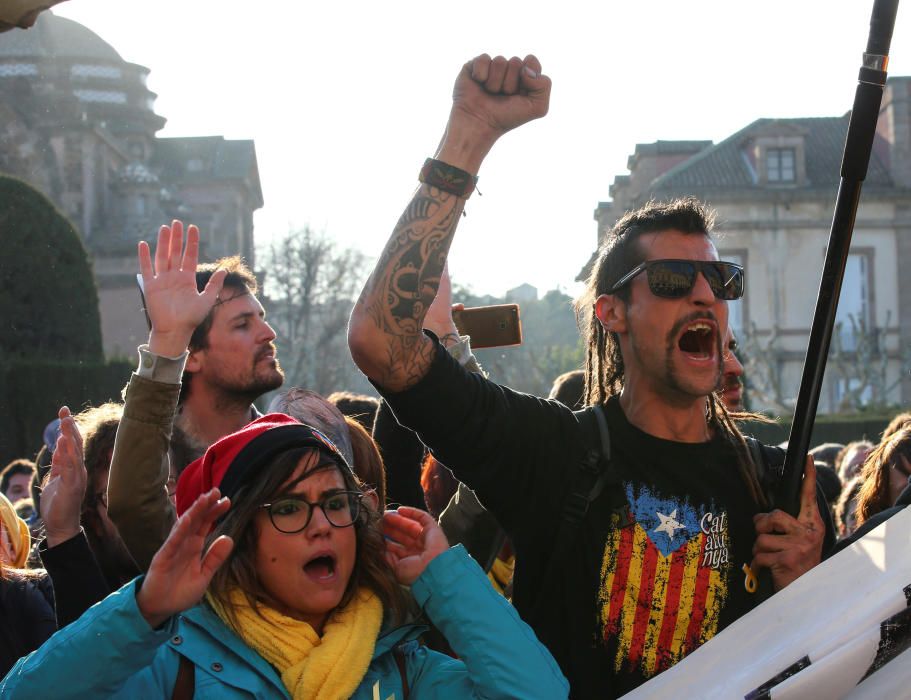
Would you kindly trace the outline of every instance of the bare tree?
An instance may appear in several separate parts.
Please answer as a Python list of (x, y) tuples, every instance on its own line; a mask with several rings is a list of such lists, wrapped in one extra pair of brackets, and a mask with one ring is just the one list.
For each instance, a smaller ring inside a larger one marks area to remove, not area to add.
[(868, 330), (866, 322), (862, 319), (857, 319), (853, 314), (848, 317), (850, 328), (846, 329), (843, 323), (836, 324), (830, 356), (832, 367), (841, 384), (842, 389), (841, 400), (837, 408), (839, 412), (849, 412), (872, 408), (890, 408), (889, 395), (901, 384), (902, 378), (911, 368), (911, 350), (906, 343), (900, 343), (899, 363), (900, 369), (897, 380), (888, 381), (887, 368), (890, 357), (885, 348), (885, 329), (890, 326), (891, 313), (887, 311), (886, 322), (884, 328), (876, 327)]
[[(849, 315), (848, 320), (849, 328), (840, 322), (835, 326), (826, 370), (839, 382), (840, 398), (836, 411), (840, 413), (849, 413), (863, 410), (892, 408), (888, 399), (911, 368), (911, 343), (900, 342), (898, 378), (890, 382), (887, 371), (891, 356), (884, 348), (885, 328), (889, 328), (890, 316), (887, 315), (885, 326), (868, 329), (865, 322)], [(786, 414), (794, 411), (796, 386), (790, 392), (783, 385), (782, 369), (784, 352), (780, 346), (779, 328), (774, 327), (764, 339), (754, 324), (741, 338), (739, 354), (744, 365), (749, 397), (776, 413)]]
[(351, 309), (368, 272), (366, 255), (352, 248), (342, 248), (324, 234), (307, 226), (289, 231), (287, 235), (271, 244), (265, 255), (265, 305), (277, 337), (276, 341), (286, 376), (286, 386), (303, 386), (325, 395), (333, 391), (347, 389), (364, 391), (366, 383), (351, 361), (346, 342), (346, 326)]

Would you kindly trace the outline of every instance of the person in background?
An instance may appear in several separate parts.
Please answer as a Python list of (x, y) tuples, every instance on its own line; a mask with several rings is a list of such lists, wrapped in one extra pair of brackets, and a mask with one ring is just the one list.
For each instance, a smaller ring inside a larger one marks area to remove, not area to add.
[(17, 516), (12, 504), (4, 495), (0, 494), (0, 674), (5, 674), (19, 658), (39, 647), (57, 628), (52, 587), (45, 571), (25, 569), (30, 552), (31, 544), (29, 529), (25, 522)]
[[(329, 438), (283, 414), (268, 414), (214, 444), (180, 476), (176, 498), (181, 517), (145, 575), (117, 592), (23, 660), (0, 683), (0, 694), (7, 700), (42, 698), (219, 698), (231, 696), (328, 700), (382, 698), (566, 698), (569, 688), (553, 659), (504, 599), (494, 594), (482, 572), (460, 547), (450, 549), (439, 526), (424, 512), (406, 508), (381, 515), (369, 494)], [(407, 619), (410, 605), (416, 603), (445, 634), (461, 660), (429, 651), (414, 641), (421, 629)]]
[(349, 464), (354, 463), (354, 450), (352, 446), (351, 436), (345, 416), (337, 406), (315, 392), (301, 387), (293, 387), (276, 395), (270, 403), (268, 409), (268, 413), (282, 413), (292, 416), (301, 422), (316, 428), (328, 436), (339, 449)]
[(853, 535), (857, 527), (856, 514), (857, 500), (863, 481), (859, 474), (844, 485), (834, 510), (834, 518), (839, 541)]
[(839, 453), (836, 457), (833, 466), (836, 470), (842, 483), (846, 483), (859, 474), (864, 462), (869, 454), (875, 447), (873, 443), (867, 440), (859, 440), (848, 443)]
[(901, 493), (908, 485), (911, 474), (911, 426), (899, 430), (883, 440), (868, 456), (864, 464), (861, 474), (862, 485), (859, 492), (856, 509), (856, 524), (858, 528), (876, 514), (893, 506)]
[(906, 427), (911, 427), (911, 412), (903, 412), (894, 416), (882, 433), (880, 442), (884, 441), (900, 430)]
[(337, 407), (344, 415), (354, 418), (368, 431), (372, 431), (379, 407), (379, 398), (347, 391), (337, 391), (330, 394), (326, 399)]
[(826, 464), (830, 466), (834, 465), (837, 455), (846, 447), (842, 444), (833, 442), (826, 442), (810, 449), (809, 454), (814, 458), (814, 462)]
[(31, 483), (36, 473), (35, 463), (27, 459), (16, 459), (6, 465), (0, 474), (0, 492), (13, 504), (22, 499), (29, 497)]
[(732, 330), (729, 326), (723, 344), (723, 364), (722, 377), (719, 389), (720, 396), (722, 401), (729, 412), (736, 413), (744, 411), (743, 396), (743, 380), (744, 368), (736, 354), (737, 346), (737, 341)]
[(556, 400), (574, 411), (584, 407), (584, 372), (580, 369), (563, 373), (555, 379), (549, 394), (547, 398)]

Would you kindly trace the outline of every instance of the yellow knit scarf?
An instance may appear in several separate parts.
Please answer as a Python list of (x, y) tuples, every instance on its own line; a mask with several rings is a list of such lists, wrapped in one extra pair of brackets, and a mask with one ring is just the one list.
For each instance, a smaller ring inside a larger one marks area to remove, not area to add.
[(250, 647), (277, 669), (288, 692), (295, 699), (337, 700), (351, 697), (368, 670), (382, 622), (383, 608), (380, 599), (369, 589), (361, 588), (345, 608), (336, 610), (328, 620), (321, 638), (308, 623), (296, 620), (260, 603), (258, 612), (249, 605), (245, 595), (237, 588), (228, 594), (237, 622), (236, 626), (220, 602), (207, 593), (206, 598), (218, 616)]

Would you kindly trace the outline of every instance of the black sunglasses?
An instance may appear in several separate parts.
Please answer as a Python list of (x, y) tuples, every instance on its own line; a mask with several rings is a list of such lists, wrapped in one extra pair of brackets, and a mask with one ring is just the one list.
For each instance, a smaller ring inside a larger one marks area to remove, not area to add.
[(695, 285), (697, 273), (702, 272), (716, 298), (729, 301), (741, 298), (744, 291), (744, 271), (742, 266), (734, 263), (722, 261), (706, 261), (675, 259), (648, 260), (638, 265), (618, 280), (611, 288), (609, 293), (613, 294), (643, 271), (647, 272), (648, 286), (655, 296), (667, 298), (680, 298), (687, 295)]

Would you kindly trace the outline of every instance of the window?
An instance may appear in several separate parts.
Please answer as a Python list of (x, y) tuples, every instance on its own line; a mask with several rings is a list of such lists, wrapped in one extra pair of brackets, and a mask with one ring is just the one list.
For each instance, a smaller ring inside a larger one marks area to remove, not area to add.
[(128, 101), (125, 93), (116, 91), (92, 90), (75, 90), (74, 93), (79, 100), (86, 102), (96, 102), (120, 104), (124, 104)]
[(8, 63), (6, 64), (0, 64), (0, 77), (33, 76), (37, 76), (38, 72), (37, 65), (33, 64), (19, 63)]
[(772, 182), (791, 183), (796, 181), (796, 171), (795, 164), (796, 160), (794, 148), (768, 148), (766, 151), (766, 160), (767, 178), (768, 182)]
[(80, 64), (74, 64), (71, 68), (71, 75), (75, 78), (91, 78), (118, 79), (122, 77), (122, 73), (119, 68), (111, 66)]
[(857, 349), (858, 333), (871, 333), (869, 325), (869, 275), (870, 259), (866, 253), (849, 253), (836, 313), (836, 321), (842, 348), (850, 353)]

